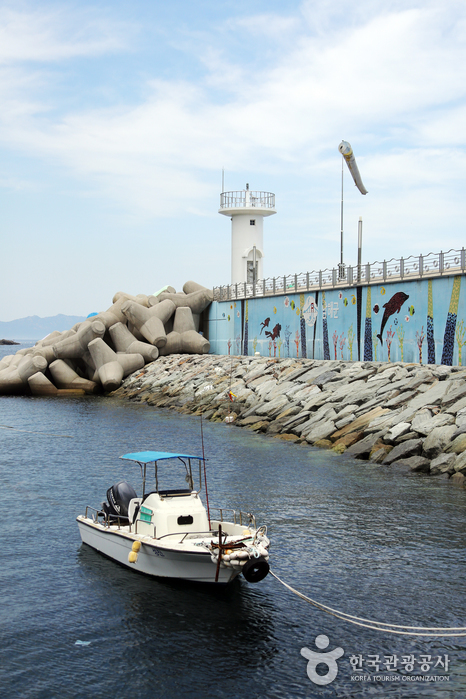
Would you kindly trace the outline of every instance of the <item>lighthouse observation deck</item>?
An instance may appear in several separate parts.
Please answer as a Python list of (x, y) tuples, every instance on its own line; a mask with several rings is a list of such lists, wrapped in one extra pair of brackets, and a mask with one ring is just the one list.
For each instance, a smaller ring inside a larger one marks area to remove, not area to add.
[(235, 209), (261, 209), (266, 210), (270, 213), (275, 213), (275, 194), (268, 192), (247, 190), (224, 192), (220, 194), (220, 213), (225, 213), (230, 210)]

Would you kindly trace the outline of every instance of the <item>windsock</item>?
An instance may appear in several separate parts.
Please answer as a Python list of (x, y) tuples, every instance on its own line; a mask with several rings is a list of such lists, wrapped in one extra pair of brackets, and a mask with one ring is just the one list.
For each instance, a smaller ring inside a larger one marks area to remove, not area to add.
[(352, 176), (356, 186), (363, 195), (367, 194), (367, 191), (363, 185), (356, 161), (350, 144), (346, 141), (342, 141), (338, 147), (339, 151), (342, 155), (346, 162), (349, 170)]

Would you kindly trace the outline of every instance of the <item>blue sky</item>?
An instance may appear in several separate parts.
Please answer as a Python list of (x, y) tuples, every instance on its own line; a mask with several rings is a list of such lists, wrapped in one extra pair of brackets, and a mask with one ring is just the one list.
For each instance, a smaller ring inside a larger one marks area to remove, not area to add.
[(1, 299), (0, 321), (32, 315), (80, 314), (107, 309), (115, 292), (151, 293), (168, 283), (179, 289), (188, 278), (210, 287), (230, 282), (230, 221), (218, 213), (222, 167), (227, 191), (249, 187), (276, 193), (277, 215), (265, 220), (264, 271), (266, 277), (335, 267), (340, 254), (341, 139), (351, 142), (368, 195), (362, 197), (345, 170), (345, 262), (356, 263), (358, 217), (363, 216), (363, 260), (368, 262), (462, 247), (465, 240), (466, 6), (463, 0), (425, 1), (331, 0), (297, 1), (139, 0), (32, 2), (0, 2), (0, 173)]

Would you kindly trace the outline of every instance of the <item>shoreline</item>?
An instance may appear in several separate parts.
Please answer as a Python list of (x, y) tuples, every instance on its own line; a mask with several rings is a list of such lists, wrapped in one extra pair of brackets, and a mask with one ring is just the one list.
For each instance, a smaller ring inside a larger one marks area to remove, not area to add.
[(240, 356), (179, 354), (161, 357), (126, 378), (120, 387), (110, 395), (190, 414), (200, 414), (212, 421), (225, 421), (295, 443), (325, 448), (385, 466), (395, 465), (404, 469), (450, 480), (458, 486), (466, 487), (466, 367), (376, 362), (360, 362)]

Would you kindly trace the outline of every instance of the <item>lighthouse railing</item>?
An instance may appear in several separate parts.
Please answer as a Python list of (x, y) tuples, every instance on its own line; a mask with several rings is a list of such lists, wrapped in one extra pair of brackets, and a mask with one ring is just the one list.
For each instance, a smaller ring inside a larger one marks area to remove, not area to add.
[(462, 274), (466, 273), (466, 252), (464, 247), (460, 250), (451, 249), (447, 252), (431, 253), (424, 255), (397, 258), (360, 265), (346, 266), (343, 278), (337, 268), (274, 277), (257, 280), (255, 284), (244, 282), (213, 288), (214, 300), (220, 301), (263, 296), (285, 295), (289, 293), (299, 293), (322, 289), (376, 284), (407, 280)]
[(275, 208), (275, 194), (268, 192), (248, 190), (241, 190), (237, 191), (224, 192), (220, 194), (220, 209), (241, 208), (248, 208), (253, 207), (271, 209)]

